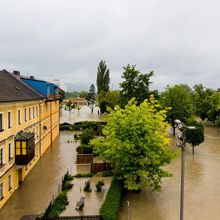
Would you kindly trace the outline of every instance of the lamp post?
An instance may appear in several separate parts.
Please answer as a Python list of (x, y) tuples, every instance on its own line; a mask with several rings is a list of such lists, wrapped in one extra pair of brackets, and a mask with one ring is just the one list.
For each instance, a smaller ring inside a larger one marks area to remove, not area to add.
[(177, 142), (177, 147), (180, 147), (181, 149), (181, 182), (180, 199), (180, 220), (183, 220), (184, 208), (184, 183), (185, 165), (185, 160), (186, 142), (186, 129), (195, 129), (195, 127), (191, 126), (184, 126), (186, 125), (179, 120), (177, 118), (174, 122), (179, 130), (180, 132), (180, 133), (177, 137), (179, 140), (179, 142)]

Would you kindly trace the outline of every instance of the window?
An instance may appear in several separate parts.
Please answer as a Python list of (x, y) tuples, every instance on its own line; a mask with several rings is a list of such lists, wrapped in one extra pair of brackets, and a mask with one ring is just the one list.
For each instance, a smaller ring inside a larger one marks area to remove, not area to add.
[(8, 177), (8, 184), (9, 190), (8, 188), (9, 192), (12, 188), (12, 176), (10, 174)]
[(25, 123), (27, 120), (27, 108), (25, 108), (25, 113), (24, 111), (25, 115)]
[(38, 117), (38, 106), (36, 106), (36, 117)]
[(4, 191), (3, 187), (3, 183), (1, 183), (0, 186), (0, 199), (1, 201), (4, 197), (4, 195), (3, 191)]
[(35, 118), (35, 107), (33, 107), (33, 118)]
[(31, 107), (29, 107), (29, 120), (31, 120)]
[(3, 148), (1, 148), (0, 151), (0, 169), (4, 164), (4, 155)]
[(3, 131), (4, 131), (3, 126), (3, 113), (0, 113), (0, 132)]
[(11, 121), (12, 123), (11, 116), (11, 112), (8, 112), (8, 128), (10, 129), (12, 126)]
[(12, 153), (12, 143), (9, 143), (8, 148), (8, 161), (9, 161), (13, 158)]
[(21, 125), (21, 110), (19, 108), (18, 113), (18, 125)]

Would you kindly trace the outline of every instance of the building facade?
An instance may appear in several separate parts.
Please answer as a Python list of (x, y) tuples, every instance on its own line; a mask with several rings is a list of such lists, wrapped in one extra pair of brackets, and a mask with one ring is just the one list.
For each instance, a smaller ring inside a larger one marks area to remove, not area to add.
[(40, 158), (46, 151), (59, 134), (59, 101), (54, 92), (54, 95), (46, 96), (32, 87), (22, 80), (18, 73), (13, 74), (4, 70), (0, 72), (0, 210), (13, 193), (19, 186)]

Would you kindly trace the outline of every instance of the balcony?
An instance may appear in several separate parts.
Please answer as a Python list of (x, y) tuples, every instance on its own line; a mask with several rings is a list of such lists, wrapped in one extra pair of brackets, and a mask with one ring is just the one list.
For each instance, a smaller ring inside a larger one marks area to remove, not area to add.
[(15, 151), (16, 149), (15, 156), (15, 161), (16, 165), (26, 165), (34, 158), (35, 154), (35, 134), (33, 133), (25, 132), (21, 131), (16, 135), (15, 140)]

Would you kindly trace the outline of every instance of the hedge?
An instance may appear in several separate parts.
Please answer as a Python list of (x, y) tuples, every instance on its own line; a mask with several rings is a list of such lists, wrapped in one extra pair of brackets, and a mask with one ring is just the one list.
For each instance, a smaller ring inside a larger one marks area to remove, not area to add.
[(118, 180), (115, 177), (113, 180), (106, 196), (106, 198), (100, 210), (100, 214), (103, 218), (103, 220), (117, 220), (118, 211), (120, 206), (120, 202), (122, 197), (123, 191), (123, 186), (122, 181)]

